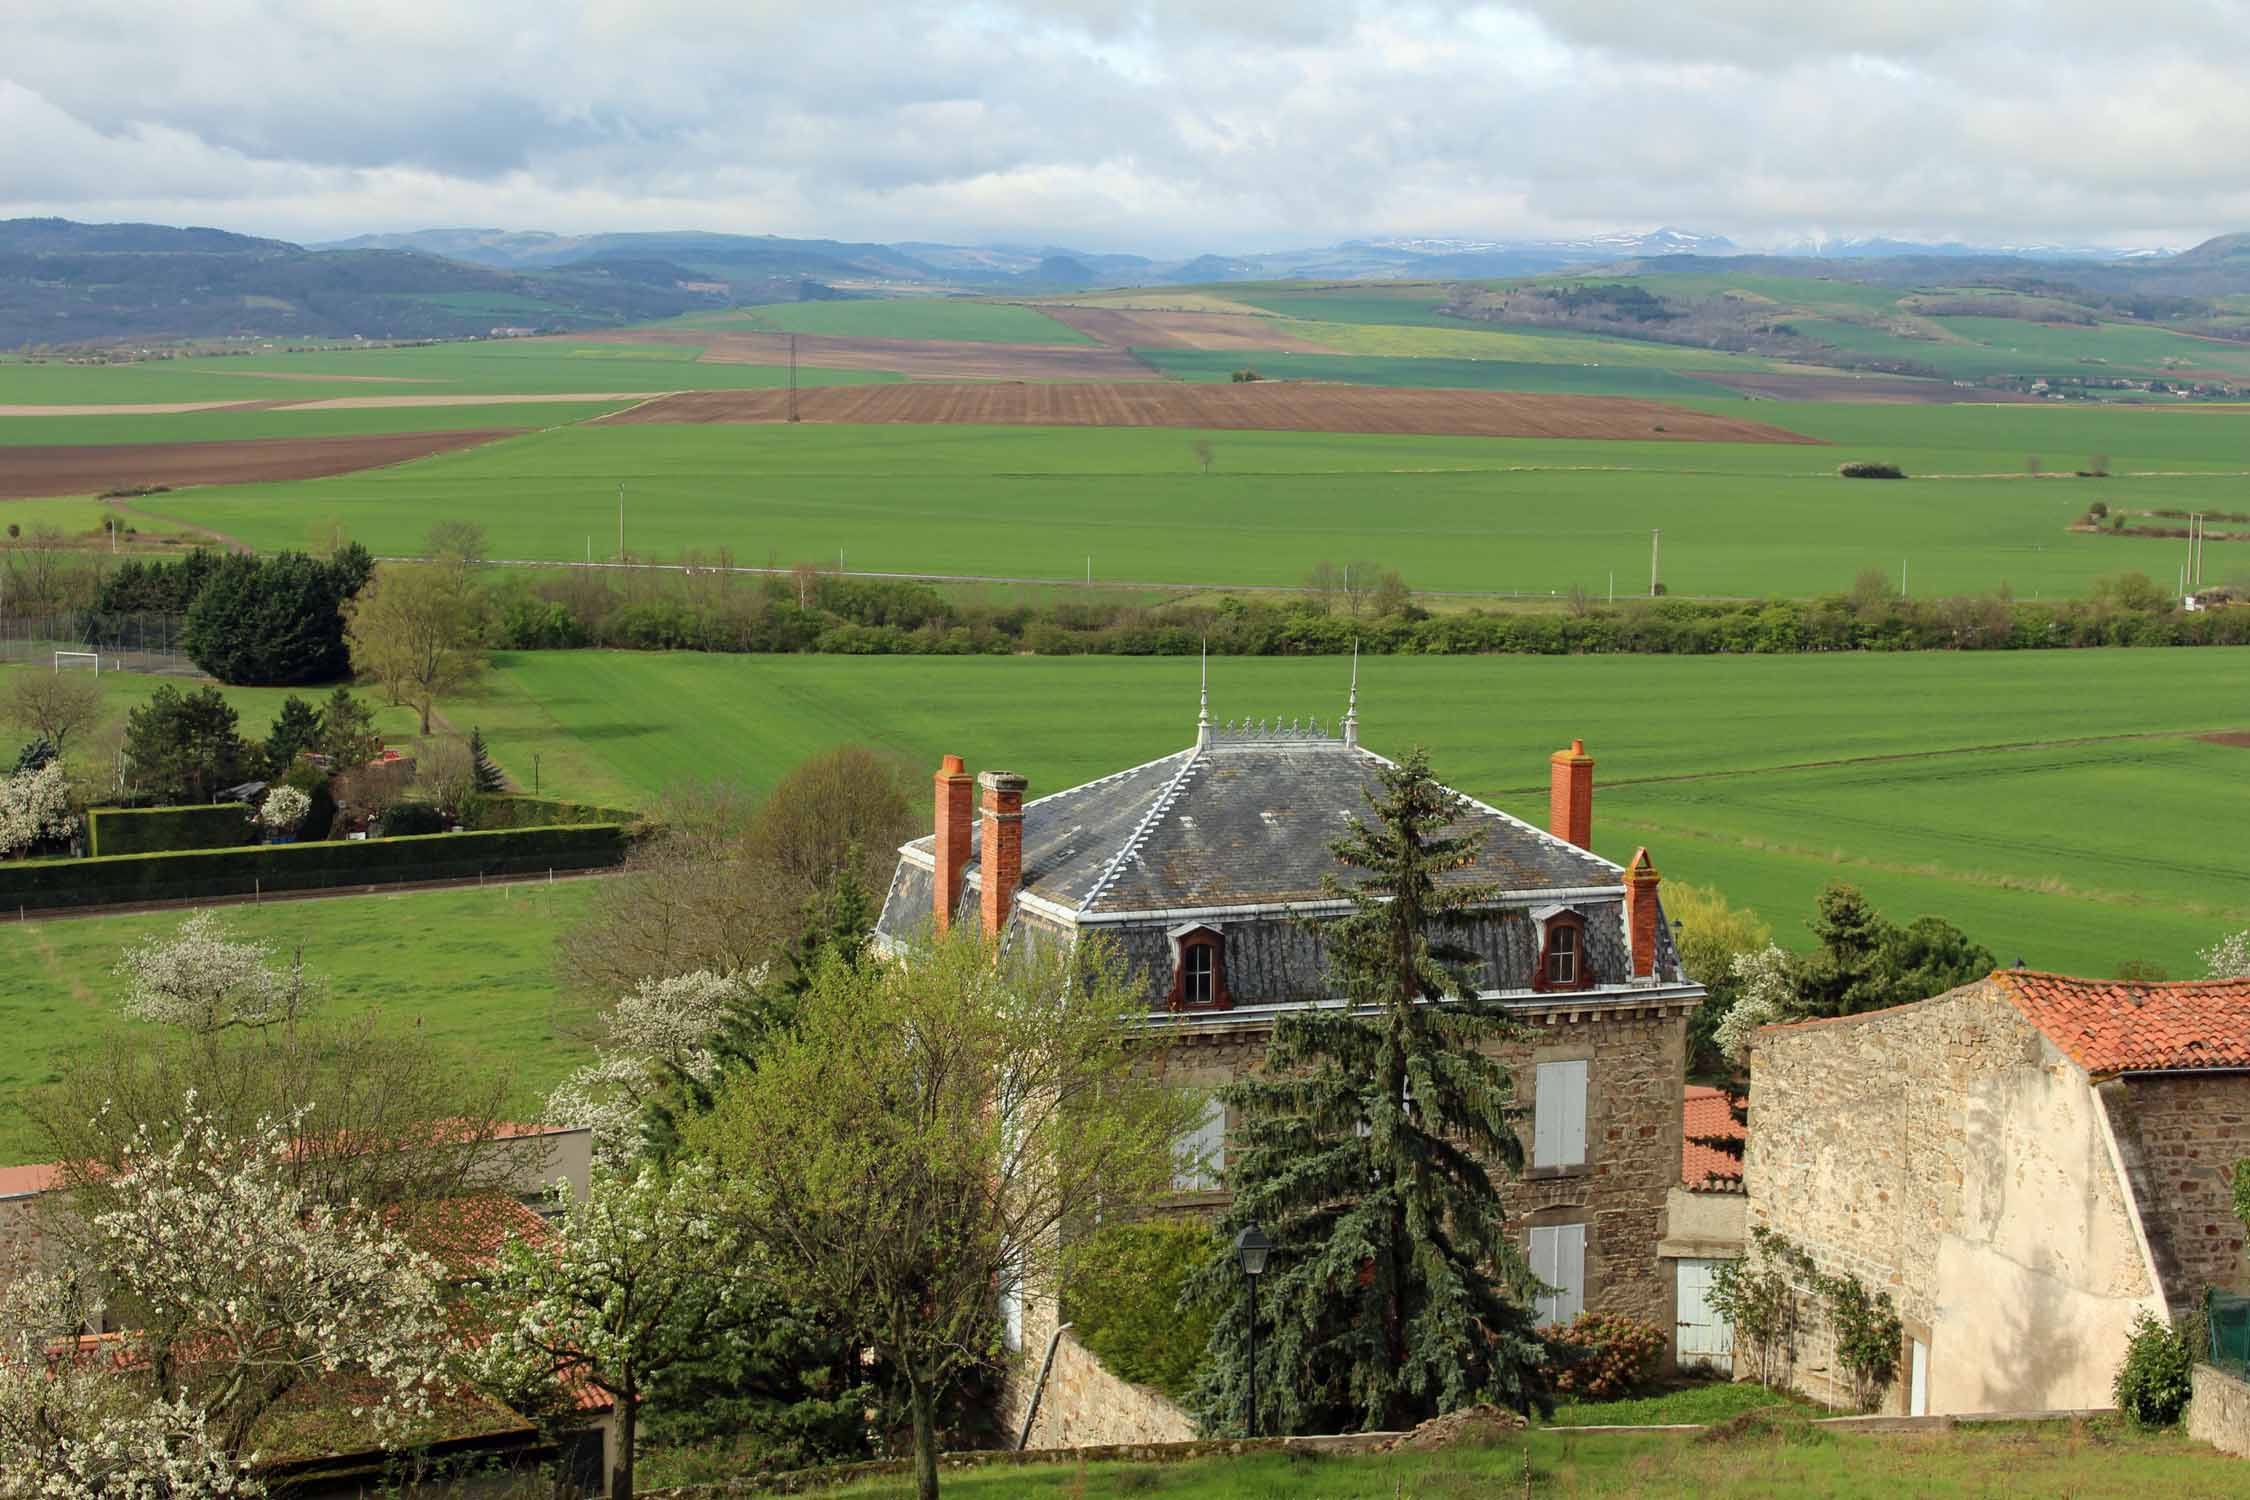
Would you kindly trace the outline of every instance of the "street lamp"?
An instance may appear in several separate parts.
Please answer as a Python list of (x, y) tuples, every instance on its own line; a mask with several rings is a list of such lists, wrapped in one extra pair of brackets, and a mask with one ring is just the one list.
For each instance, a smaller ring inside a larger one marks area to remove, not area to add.
[(1248, 1399), (1246, 1428), (1248, 1436), (1257, 1437), (1256, 1361), (1257, 1283), (1265, 1268), (1272, 1243), (1254, 1220), (1238, 1233), (1235, 1242), (1235, 1250), (1248, 1285)]

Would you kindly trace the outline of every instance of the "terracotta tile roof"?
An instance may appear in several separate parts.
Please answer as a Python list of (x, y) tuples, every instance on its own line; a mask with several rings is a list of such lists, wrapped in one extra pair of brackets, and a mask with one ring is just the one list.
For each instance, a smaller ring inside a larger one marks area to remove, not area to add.
[(1743, 1173), (1742, 1161), (1710, 1145), (1698, 1144), (1696, 1137), (1721, 1137), (1740, 1140), (1746, 1136), (1745, 1127), (1732, 1116), (1729, 1094), (1719, 1088), (1691, 1085), (1685, 1088), (1681, 1177), (1683, 1184), (1692, 1189), (1739, 1188)]
[(1996, 971), (1991, 983), (2075, 1062), (2095, 1076), (2154, 1070), (2250, 1069), (2250, 978), (2161, 983), (2087, 979), (2021, 969)]
[(54, 1164), (37, 1164), (0, 1168), (0, 1199), (39, 1194), (53, 1187), (60, 1177), (60, 1167)]

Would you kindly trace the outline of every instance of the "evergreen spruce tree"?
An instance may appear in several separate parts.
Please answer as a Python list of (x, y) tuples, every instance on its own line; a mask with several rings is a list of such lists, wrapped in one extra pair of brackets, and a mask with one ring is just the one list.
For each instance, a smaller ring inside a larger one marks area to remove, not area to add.
[(1496, 1175), (1521, 1169), (1522, 1148), (1508, 1120), (1513, 1083), (1505, 1066), (1477, 1049), (1511, 1034), (1506, 1018), (1476, 998), (1474, 952), (1447, 938), (1492, 891), (1438, 880), (1473, 863), (1482, 837), (1447, 832), (1463, 811), (1418, 752), (1380, 774), (1380, 794), (1369, 794), (1377, 822), (1338, 841), (1334, 854), (1363, 878), (1329, 886), (1352, 910), (1321, 925), (1335, 987), (1352, 1002), (1350, 1011), (1297, 1011), (1279, 1017), (1261, 1071), (1220, 1091), (1233, 1112), (1238, 1153), (1227, 1175), (1235, 1199), (1185, 1296), (1220, 1308), (1195, 1398), (1208, 1431), (1246, 1430), (1246, 1295), (1231, 1243), (1239, 1229), (1256, 1221), (1274, 1244), (1258, 1292), (1257, 1430), (1264, 1434), (1403, 1427), (1483, 1399), (1525, 1408), (1543, 1401), (1542, 1352), (1529, 1302), (1540, 1286), (1507, 1233)]
[(324, 736), (321, 711), (295, 694), (289, 694), (272, 723), (262, 749), (267, 776), (276, 782), (287, 776), (295, 765), (300, 752), (319, 750)]
[(481, 734), (481, 728), (473, 727), (468, 744), (474, 780), (473, 789), (480, 793), (498, 793), (505, 789), (505, 777), (491, 757)]

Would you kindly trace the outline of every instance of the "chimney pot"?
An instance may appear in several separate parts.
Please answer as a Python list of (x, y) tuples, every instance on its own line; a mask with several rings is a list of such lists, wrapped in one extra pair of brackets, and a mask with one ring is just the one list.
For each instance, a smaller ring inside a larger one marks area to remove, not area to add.
[(1658, 894), (1661, 879), (1646, 849), (1638, 848), (1625, 874), (1625, 917), (1631, 952), (1631, 979), (1639, 981), (1654, 979), (1661, 921)]
[(934, 778), (934, 872), (932, 898), (934, 927), (940, 933), (947, 931), (958, 907), (970, 852), (974, 815), (974, 784), (960, 755), (945, 754)]
[(1569, 749), (1555, 752), (1550, 758), (1550, 832), (1555, 836), (1581, 848), (1590, 850), (1594, 760), (1585, 750), (1582, 740), (1574, 738)]
[(1022, 881), (1022, 853), (1023, 797), (1028, 784), (1026, 777), (1008, 772), (987, 771), (976, 778), (983, 791), (982, 842), (980, 875), (982, 928), (986, 938), (997, 940), (1004, 930)]

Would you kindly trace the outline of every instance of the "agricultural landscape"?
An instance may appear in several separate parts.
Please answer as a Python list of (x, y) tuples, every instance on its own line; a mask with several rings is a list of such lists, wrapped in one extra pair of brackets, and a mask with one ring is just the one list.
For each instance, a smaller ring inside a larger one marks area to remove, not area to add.
[[(2191, 978), (2250, 915), (2239, 835), (2250, 760), (2250, 241), (2235, 235), (2157, 266), (1659, 256), (1517, 274), (1197, 280), (1147, 285), (994, 284), (906, 256), (675, 243), (660, 275), (614, 246), (600, 263), (446, 269), (365, 312), (276, 295), (275, 323), (239, 333), (220, 303), (182, 298), (174, 327), (121, 295), (99, 305), (114, 338), (0, 353), (0, 707), (102, 660), (55, 761), (102, 796), (135, 796), (144, 722), (193, 702), (240, 724), (229, 776), (280, 786), (331, 743), (284, 727), (322, 712), (368, 714), (351, 766), (385, 745), (432, 768), (490, 752), (462, 799), (386, 795), (357, 810), (359, 837), (436, 839), (425, 874), (359, 874), (315, 832), (294, 852), (318, 877), (226, 874), (224, 922), (316, 974), (331, 1007), (405, 1036), (527, 1121), (611, 1056), (583, 942), (665, 850), (773, 809), (811, 763), (912, 787), (917, 833), (941, 755), (1021, 774), (1035, 799), (1193, 745), (1201, 692), (1217, 718), (1336, 725), (1351, 703), (1361, 743), (1394, 758), (1421, 746), (1445, 783), (1541, 824), (1553, 752), (1580, 739), (1596, 761), (1590, 848), (1621, 865), (1645, 847), (1663, 878), (1809, 963), (1825, 953), (1823, 890), (1846, 884), (1897, 925), (1928, 917), (2001, 966), (2140, 981)], [(133, 1036), (147, 952), (199, 903), (54, 835), (0, 866), (1, 1016), (18, 1041), (0, 1068), (0, 1168), (51, 1153), (54, 1091)], [(1596, 1460), (1547, 1432), (1520, 1447), (1521, 1475), (1631, 1495), (1659, 1468), (1718, 1484), (1719, 1463), (1664, 1437)], [(238, 642), (222, 669), (180, 579), (231, 578), (242, 614), (321, 593), (328, 644)], [(360, 621), (389, 580), (419, 580), (455, 611), (445, 665), (374, 667)], [(1981, 1493), (2012, 1436), (1917, 1455), (1939, 1493)], [(1422, 1472), (1417, 1458), (1340, 1458), (1311, 1493), (1372, 1494)], [(2208, 1474), (2151, 1438), (2103, 1458), (2118, 1473), (2178, 1473), (2195, 1494)], [(1873, 1438), (1776, 1437), (1805, 1483)], [(851, 844), (851, 869), (881, 907), (894, 852)], [(702, 1432), (671, 1431), (667, 1476), (697, 1477)], [(1135, 1471), (1080, 1468), (1075, 1494), (1138, 1491)], [(761, 975), (790, 973), (805, 951), (762, 935)], [(293, 246), (258, 252), (285, 281), (321, 263)], [(456, 837), (509, 853), (439, 863)], [(995, 1469), (963, 1491), (1031, 1493)], [(1188, 1467), (1161, 1481), (1188, 1495), (1215, 1472)], [(1276, 1494), (1302, 1477), (1265, 1455)]]

